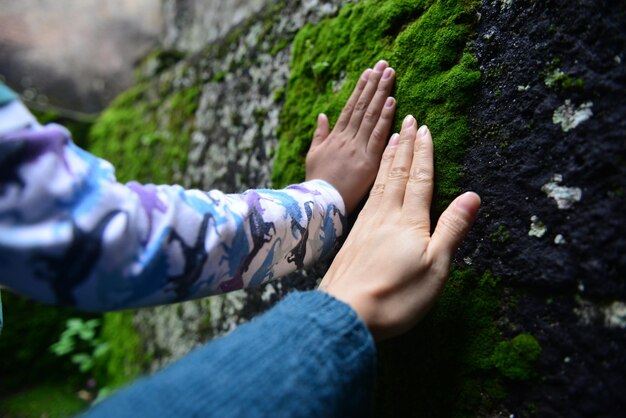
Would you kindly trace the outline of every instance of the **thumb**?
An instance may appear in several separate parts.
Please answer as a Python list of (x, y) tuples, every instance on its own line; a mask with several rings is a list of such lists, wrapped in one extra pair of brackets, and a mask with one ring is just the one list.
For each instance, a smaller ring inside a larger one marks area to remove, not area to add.
[(469, 231), (475, 219), (481, 203), (480, 197), (475, 193), (471, 192), (467, 192), (462, 195), (457, 197), (447, 208), (440, 217), (430, 242), (428, 250), (434, 260), (441, 260), (449, 264), (454, 254)]
[(317, 127), (314, 133), (312, 142), (311, 146), (313, 147), (318, 145), (322, 142), (328, 137), (330, 129), (330, 125), (327, 116), (323, 113), (319, 113), (317, 120)]

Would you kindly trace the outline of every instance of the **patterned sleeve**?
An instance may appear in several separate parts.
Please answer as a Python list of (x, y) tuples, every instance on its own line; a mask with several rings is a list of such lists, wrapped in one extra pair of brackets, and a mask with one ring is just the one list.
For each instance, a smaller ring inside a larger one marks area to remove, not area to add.
[[(144, 306), (186, 300), (260, 284), (288, 273), (329, 254), (343, 230), (345, 221), (343, 201), (335, 189), (327, 183), (317, 180), (294, 185), (281, 190), (249, 190), (237, 196), (216, 191), (186, 190), (179, 186), (128, 184), (116, 183), (113, 166), (72, 144), (68, 131), (57, 125), (40, 126), (30, 123), (20, 129), (0, 134), (0, 284), (33, 298), (50, 303), (69, 305), (95, 311)], [(6, 109), (0, 107), (0, 122)]]

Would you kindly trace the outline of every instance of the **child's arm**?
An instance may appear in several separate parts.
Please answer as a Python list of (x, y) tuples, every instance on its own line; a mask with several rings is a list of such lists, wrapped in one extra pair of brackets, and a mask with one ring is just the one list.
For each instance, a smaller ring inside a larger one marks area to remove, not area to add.
[[(331, 250), (342, 230), (345, 210), (342, 196), (324, 178), (322, 170), (306, 177), (316, 179), (281, 190), (251, 190), (239, 195), (227, 195), (217, 191), (185, 190), (179, 186), (141, 185), (135, 182), (123, 185), (115, 181), (113, 166), (73, 145), (66, 129), (53, 125), (39, 127), (17, 100), (0, 107), (0, 120), (7, 120), (7, 110), (16, 121), (16, 105), (25, 123), (8, 133), (0, 131), (0, 283), (36, 299), (51, 303), (71, 305), (88, 310), (103, 310), (152, 305), (196, 298), (259, 284), (288, 273), (323, 256)], [(383, 71), (377, 71), (373, 78), (375, 90)], [(367, 92), (366, 83), (360, 82), (355, 91)], [(376, 94), (387, 96), (391, 83), (389, 88)], [(337, 142), (346, 139), (338, 135)]]

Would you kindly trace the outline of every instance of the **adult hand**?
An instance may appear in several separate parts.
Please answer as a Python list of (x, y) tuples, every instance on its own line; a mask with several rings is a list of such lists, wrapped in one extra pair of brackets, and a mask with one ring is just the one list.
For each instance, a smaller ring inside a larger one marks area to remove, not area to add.
[(394, 336), (406, 331), (425, 315), (443, 289), (448, 276), (450, 264), (454, 253), (471, 227), (480, 206), (480, 199), (477, 194), (469, 192), (457, 197), (442, 214), (432, 235), (430, 227), (430, 210), (433, 188), (433, 143), (428, 127), (422, 126), (418, 131), (415, 119), (411, 116), (406, 116), (400, 134), (394, 134), (385, 150), (375, 183), (365, 206), (342, 248), (321, 283), (320, 288), (353, 308), (378, 340)]

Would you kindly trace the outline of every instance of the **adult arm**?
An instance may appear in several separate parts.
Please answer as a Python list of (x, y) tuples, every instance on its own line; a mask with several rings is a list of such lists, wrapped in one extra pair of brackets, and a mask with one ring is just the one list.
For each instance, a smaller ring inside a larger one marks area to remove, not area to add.
[(84, 416), (89, 418), (104, 417), (173, 416), (232, 417), (366, 417), (370, 411), (375, 371), (375, 347), (370, 333), (351, 308), (322, 292), (293, 293), (264, 315), (237, 329), (231, 334), (202, 347), (151, 377), (142, 379), (88, 411)]
[(457, 197), (440, 216), (432, 233), (430, 209), (434, 184), (433, 143), (429, 129), (424, 125), (418, 129), (416, 119), (409, 114), (404, 120), (400, 134), (393, 135), (384, 153), (379, 171), (370, 195), (351, 232), (320, 284), (320, 288), (351, 306), (365, 323), (378, 341), (407, 331), (426, 314), (444, 288), (454, 254), (471, 227), (478, 213), (480, 202), (479, 196), (471, 191)]

